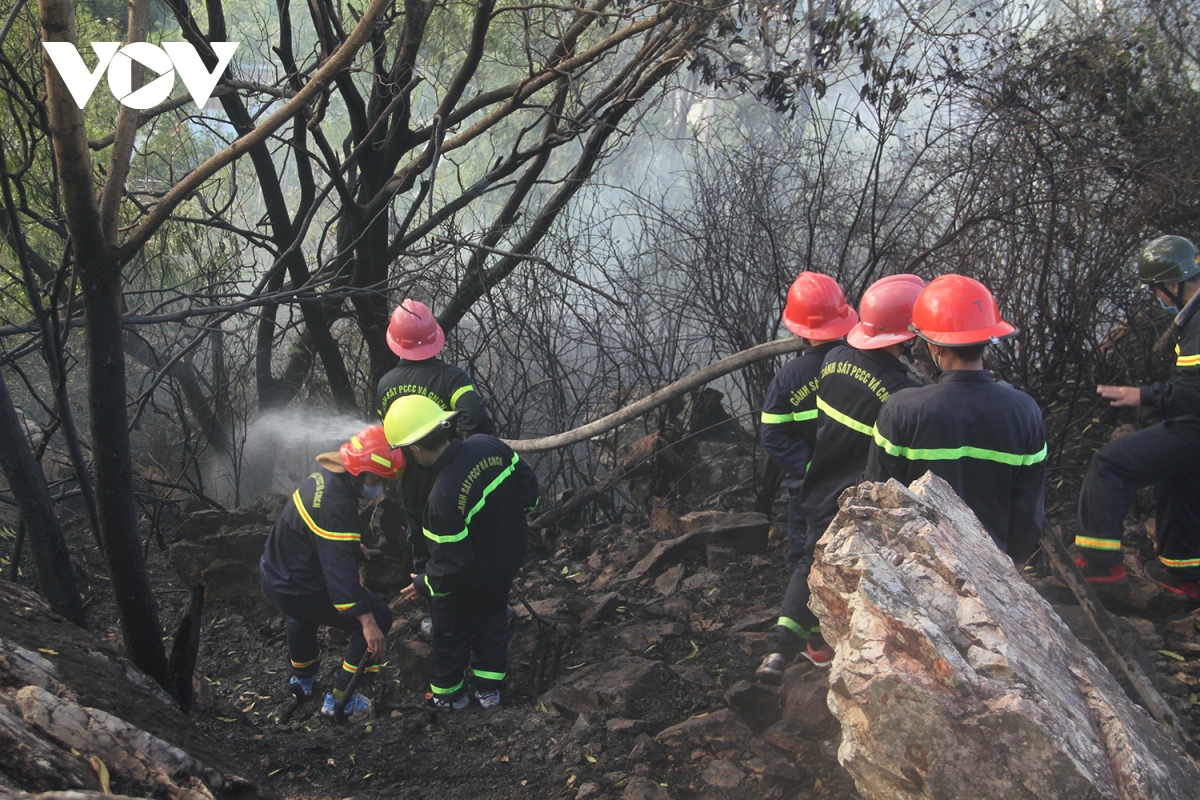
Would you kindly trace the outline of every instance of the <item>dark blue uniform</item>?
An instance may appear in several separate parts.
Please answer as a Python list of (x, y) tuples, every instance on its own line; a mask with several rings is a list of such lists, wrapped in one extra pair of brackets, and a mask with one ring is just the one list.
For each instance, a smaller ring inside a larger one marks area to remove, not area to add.
[(806, 348), (800, 355), (786, 363), (777, 373), (768, 387), (761, 416), (761, 439), (763, 447), (784, 472), (784, 483), (789, 493), (788, 544), (788, 572), (794, 572), (802, 559), (807, 526), (799, 501), (800, 490), (815, 444), (818, 414), (816, 404), (819, 371), (825, 357), (841, 341), (833, 341)]
[[(398, 365), (381, 378), (376, 391), (377, 409), (381, 422), (394, 401), (403, 396), (417, 394), (433, 400), (442, 410), (459, 412), (453, 421), (457, 435), (464, 438), (477, 433), (489, 434), (493, 433), (493, 423), (483, 399), (476, 390), (469, 375), (459, 368), (435, 357), (416, 361), (400, 359)], [(421, 517), (433, 478), (427, 469), (418, 464), (409, 463), (401, 477), (399, 490), (408, 525), (408, 540), (413, 558), (415, 571), (421, 571), (428, 557), (428, 551), (421, 533)]]
[(918, 385), (908, 374), (904, 363), (884, 350), (858, 350), (843, 343), (829, 349), (819, 374), (816, 402), (818, 413), (815, 446), (800, 494), (800, 504), (807, 522), (806, 536), (799, 565), (792, 574), (776, 626), (768, 636), (768, 650), (791, 656), (798, 650), (802, 641), (819, 632), (819, 622), (808, 608), (809, 591), (807, 580), (816, 543), (837, 513), (837, 499), (843, 490), (859, 482), (867, 460), (874, 422), (880, 406), (891, 394)]
[(1044, 515), (1044, 475), (1047, 450), (1043, 417), (1034, 399), (1006, 383), (997, 382), (987, 370), (947, 370), (934, 385), (902, 392), (886, 400), (879, 413), (864, 479), (879, 482), (894, 478), (906, 485), (930, 471), (947, 481), (973, 511), (998, 547), (1016, 560), (1024, 563), (1039, 545)]
[(1080, 496), (1079, 521), (1082, 532), (1075, 542), (1090, 562), (1107, 566), (1121, 562), (1122, 523), (1139, 487), (1156, 484), (1156, 538), (1160, 561), (1179, 578), (1191, 581), (1200, 580), (1200, 292), (1196, 293), (1175, 318), (1178, 334), (1175, 363), (1169, 380), (1141, 388), (1141, 405), (1151, 406), (1163, 421), (1118, 439), (1099, 450), (1089, 464)]
[(452, 441), (430, 469), (433, 481), (425, 511), (423, 532), (430, 551), (429, 562), (413, 582), (419, 593), (431, 600), (434, 642), (429, 674), (431, 692), (438, 697), (453, 698), (463, 691), (467, 666), (471, 667), (472, 681), (477, 691), (484, 692), (499, 688), (506, 676), (508, 592), (524, 560), (529, 537), (525, 513), (537, 506), (539, 495), (538, 482), (532, 470), (503, 441), (489, 435), (474, 435), (463, 441)]
[[(367, 591), (359, 581), (358, 568), (361, 534), (358, 518), (358, 500), (349, 473), (335, 473), (320, 465), (296, 490), (280, 514), (268, 538), (259, 564), (263, 592), (268, 601), (285, 615), (289, 655), (293, 673), (299, 677), (313, 677), (319, 669), (320, 651), (317, 636), (319, 625), (337, 627), (349, 634), (350, 640), (335, 685), (343, 689), (365, 654), (366, 643), (358, 616), (371, 612), (382, 633), (389, 631), (393, 615), (384, 601)], [(377, 665), (367, 671), (378, 671)]]

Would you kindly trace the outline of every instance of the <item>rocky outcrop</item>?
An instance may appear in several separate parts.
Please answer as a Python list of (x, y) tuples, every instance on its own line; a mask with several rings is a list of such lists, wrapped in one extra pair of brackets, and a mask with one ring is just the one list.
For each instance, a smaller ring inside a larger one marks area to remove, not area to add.
[(262, 797), (259, 786), (240, 776), (229, 757), (178, 711), (173, 702), (141, 672), (86, 633), (51, 612), (37, 596), (17, 585), (0, 580), (0, 795), (19, 792), (100, 792), (190, 800), (219, 797)]
[(928, 474), (907, 489), (897, 483), (861, 485), (843, 495), (840, 512), (820, 541), (810, 584), (824, 635), (836, 650), (827, 702), (843, 728), (838, 758), (854, 778), (860, 792), (868, 798), (1179, 798), (1200, 797), (1200, 772), (1147, 713), (1129, 701), (1108, 671), (1076, 638), (1042, 598), (1021, 580), (1009, 559), (995, 547), (974, 516), (943, 481)]

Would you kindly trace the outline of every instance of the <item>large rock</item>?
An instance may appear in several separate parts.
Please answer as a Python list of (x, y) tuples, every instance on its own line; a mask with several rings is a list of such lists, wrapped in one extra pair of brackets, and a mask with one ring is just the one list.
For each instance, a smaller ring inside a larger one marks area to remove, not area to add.
[(620, 656), (604, 662), (584, 667), (542, 697), (542, 701), (567, 714), (595, 714), (603, 716), (619, 716), (657, 722), (663, 722), (674, 717), (683, 698), (687, 696), (688, 691), (682, 679), (664, 663), (635, 656)]
[(208, 598), (214, 600), (237, 598), (262, 599), (258, 565), (268, 535), (287, 498), (279, 495), (264, 495), (250, 506), (228, 510), (205, 510), (193, 513), (181, 522), (167, 555), (180, 578), (189, 586), (205, 583)]
[(828, 701), (843, 728), (838, 758), (855, 779), (859, 791), (868, 798), (1143, 798), (1193, 800), (1200, 795), (1200, 771), (1144, 710), (1130, 702), (1107, 670), (1071, 633), (1042, 598), (1021, 580), (1010, 560), (995, 547), (972, 513), (943, 481), (928, 474), (907, 489), (897, 483), (864, 484), (842, 495), (840, 512), (818, 544), (810, 586), (823, 633), (835, 649)]

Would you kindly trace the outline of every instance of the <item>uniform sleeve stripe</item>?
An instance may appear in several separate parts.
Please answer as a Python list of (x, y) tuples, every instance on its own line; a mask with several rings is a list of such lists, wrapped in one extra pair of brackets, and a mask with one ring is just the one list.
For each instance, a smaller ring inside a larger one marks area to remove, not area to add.
[(905, 458), (912, 461), (947, 461), (968, 458), (991, 461), (1013, 466), (1029, 466), (1043, 461), (1048, 453), (1045, 443), (1038, 452), (1030, 454), (1018, 454), (970, 446), (963, 446), (955, 448), (909, 448), (897, 445), (888, 440), (876, 427), (873, 432), (874, 442), (891, 455)]
[(351, 608), (356, 604), (352, 602), (353, 603), (347, 603), (341, 604), (335, 603), (334, 606), (335, 609), (340, 612)]
[(468, 384), (457, 389), (452, 395), (450, 401), (450, 410), (455, 410), (457, 402), (464, 393), (475, 391), (475, 386)]
[(431, 540), (440, 544), (461, 541), (467, 537), (470, 523), (475, 514), (483, 508), (489, 495), (508, 477), (515, 471), (515, 467), (519, 462), (519, 456), (514, 452), (510, 465), (502, 471), (483, 489), (480, 499), (470, 511), (465, 516), (463, 530), (458, 533), (445, 536), (439, 536), (423, 528), (424, 535)]
[(313, 533), (322, 538), (335, 541), (346, 541), (357, 542), (361, 540), (361, 534), (354, 532), (335, 532), (327, 531), (317, 526), (303, 505), (299, 490), (296, 490), (293, 495), (294, 504), (305, 523)]
[(872, 426), (866, 425), (834, 408), (818, 396), (817, 401), (818, 409), (823, 412), (835, 421), (853, 430), (866, 435), (871, 436), (873, 432)]
[(818, 414), (816, 408), (790, 414), (779, 414), (769, 413), (764, 411), (761, 415), (761, 422), (765, 424), (780, 424), (794, 422), (799, 422), (816, 419)]
[(426, 587), (431, 597), (438, 597), (447, 596), (450, 592), (437, 593), (433, 588), (429, 580), (428, 575), (424, 575), (424, 580)]
[(1185, 367), (1200, 366), (1200, 354), (1197, 355), (1185, 356), (1180, 355), (1177, 359), (1176, 366)]
[(1121, 539), (1108, 539), (1080, 536), (1076, 536), (1075, 541), (1076, 546), (1097, 550), (1116, 551), (1121, 551)]

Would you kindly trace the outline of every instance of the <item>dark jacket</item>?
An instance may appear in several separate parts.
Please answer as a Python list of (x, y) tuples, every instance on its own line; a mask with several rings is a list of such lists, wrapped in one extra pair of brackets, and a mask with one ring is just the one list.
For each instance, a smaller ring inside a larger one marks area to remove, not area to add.
[(987, 370), (950, 370), (943, 373), (936, 384), (899, 393), (884, 403), (876, 422), (874, 438), (865, 473), (866, 480), (881, 481), (893, 478), (907, 485), (929, 471), (946, 480), (973, 511), (998, 547), (1017, 560), (1025, 561), (1038, 546), (1043, 526), (1046, 443), (1043, 415), (1033, 398), (1008, 384), (997, 382)]
[(808, 522), (810, 539), (814, 541), (822, 535), (837, 512), (837, 499), (843, 490), (860, 482), (872, 441), (874, 424), (882, 403), (897, 392), (920, 385), (909, 376), (902, 361), (884, 350), (858, 350), (847, 345), (840, 345), (830, 350), (822, 364), (817, 395), (818, 427), (814, 451), (801, 493), (801, 504)]
[[(429, 359), (414, 361), (400, 359), (398, 365), (383, 376), (378, 385), (376, 394), (378, 414), (382, 422), (391, 403), (403, 396), (417, 394), (430, 398), (444, 410), (459, 411), (452, 423), (457, 436), (466, 437), (477, 433), (492, 434), (493, 422), (481, 397), (475, 389), (469, 375), (459, 368), (434, 357)], [(421, 535), (422, 516), (433, 479), (426, 468), (414, 463), (407, 466), (400, 480), (399, 492), (408, 521), (409, 542), (416, 570), (420, 572), (429, 556)]]
[(1162, 419), (1181, 419), (1200, 421), (1200, 291), (1198, 291), (1177, 315), (1173, 323), (1179, 328), (1176, 349), (1176, 360), (1169, 381), (1141, 387), (1141, 404), (1152, 406)]
[(787, 363), (778, 371), (768, 387), (761, 417), (761, 441), (764, 448), (785, 472), (784, 484), (791, 491), (799, 491), (814, 449), (817, 429), (817, 411), (816, 402), (819, 371), (828, 352), (843, 342), (835, 341), (806, 347), (801, 354)]
[(424, 532), (430, 555), (424, 570), (414, 581), (417, 590), (426, 597), (446, 596), (466, 583), (480, 588), (506, 585), (516, 574), (524, 560), (528, 541), (528, 530), (525, 513), (537, 506), (539, 498), (538, 482), (531, 468), (501, 440), (487, 435), (474, 435), (463, 441), (453, 440), (431, 468), (434, 478), (424, 516)]
[(358, 518), (358, 499), (348, 473), (334, 473), (319, 465), (294, 493), (280, 514), (267, 540), (264, 553), (260, 560), (260, 573), (277, 594), (298, 597), (327, 596), (337, 611), (344, 616), (355, 617), (370, 610), (368, 605), (358, 605), (373, 597), (359, 582), (358, 564), (361, 534)]
[(471, 378), (461, 369), (434, 357), (419, 361), (400, 359), (398, 365), (383, 376), (377, 387), (376, 395), (379, 418), (383, 420), (390, 405), (401, 396), (416, 394), (431, 398), (441, 409), (459, 411), (454, 423), (458, 434), (464, 438), (476, 433), (492, 434), (493, 422), (482, 399), (472, 384)]

